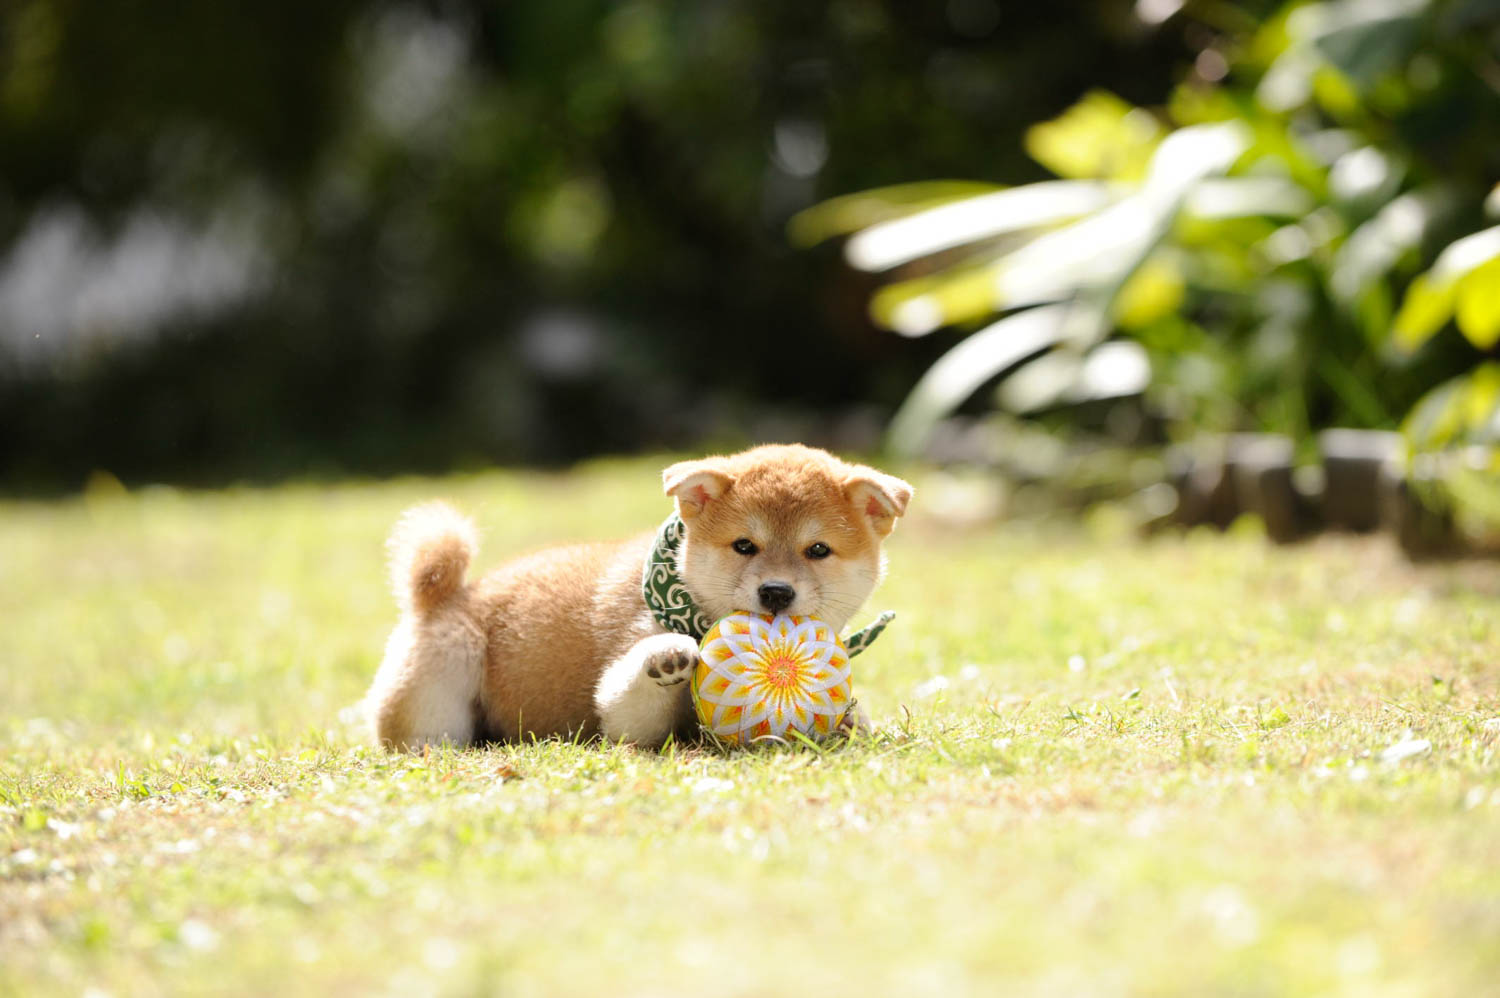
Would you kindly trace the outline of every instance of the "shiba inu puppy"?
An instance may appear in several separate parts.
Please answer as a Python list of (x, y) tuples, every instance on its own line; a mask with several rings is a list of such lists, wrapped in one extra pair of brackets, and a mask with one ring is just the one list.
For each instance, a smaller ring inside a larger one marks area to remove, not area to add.
[[(545, 551), (511, 562), (470, 583), (465, 576), (478, 545), (473, 524), (446, 505), (431, 502), (405, 512), (388, 541), (393, 586), (402, 612), (365, 703), (375, 739), (390, 748), (411, 748), (444, 741), (462, 744), (479, 739), (595, 735), (651, 746), (694, 729), (688, 679), (697, 661), (698, 641), (662, 628), (641, 596), (643, 562), (652, 546), (651, 534), (618, 544), (588, 544)], [(885, 571), (880, 545), (906, 509), (913, 490), (905, 482), (869, 467), (845, 463), (827, 452), (798, 445), (771, 445), (737, 454), (676, 463), (663, 471), (663, 484), (686, 528), (676, 568), (697, 606), (713, 620), (739, 610), (817, 616), (840, 631), (873, 590)]]

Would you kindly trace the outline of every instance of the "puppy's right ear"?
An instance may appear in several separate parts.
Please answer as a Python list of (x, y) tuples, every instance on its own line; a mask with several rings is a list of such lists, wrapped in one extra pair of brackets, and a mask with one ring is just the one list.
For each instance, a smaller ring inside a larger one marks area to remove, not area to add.
[(679, 513), (683, 520), (690, 520), (702, 513), (709, 503), (721, 497), (733, 483), (733, 479), (713, 460), (694, 460), (676, 463), (663, 471), (664, 493), (676, 499)]

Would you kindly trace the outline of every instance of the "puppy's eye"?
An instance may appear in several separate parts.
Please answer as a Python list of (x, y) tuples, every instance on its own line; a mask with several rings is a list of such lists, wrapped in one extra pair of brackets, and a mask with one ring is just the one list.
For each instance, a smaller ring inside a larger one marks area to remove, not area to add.
[(746, 538), (740, 538), (732, 543), (731, 547), (736, 552), (742, 555), (751, 556), (757, 553), (759, 549), (753, 542)]
[(813, 559), (822, 559), (828, 557), (832, 552), (828, 545), (822, 542), (816, 542), (808, 547), (805, 551), (806, 556)]

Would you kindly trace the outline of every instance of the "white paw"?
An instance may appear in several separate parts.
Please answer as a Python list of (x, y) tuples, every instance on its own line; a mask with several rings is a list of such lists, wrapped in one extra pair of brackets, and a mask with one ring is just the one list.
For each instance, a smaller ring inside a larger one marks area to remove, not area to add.
[(644, 658), (644, 673), (659, 686), (672, 687), (687, 681), (698, 661), (698, 647), (690, 638), (683, 637), (681, 641), (653, 650)]

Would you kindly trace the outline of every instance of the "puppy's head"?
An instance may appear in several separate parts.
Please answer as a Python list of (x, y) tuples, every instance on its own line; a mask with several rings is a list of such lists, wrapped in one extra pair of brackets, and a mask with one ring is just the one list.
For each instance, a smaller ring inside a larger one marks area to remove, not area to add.
[(826, 452), (797, 445), (762, 446), (736, 455), (681, 462), (663, 471), (665, 492), (676, 499), (678, 511), (687, 528), (679, 562), (682, 578), (703, 612), (716, 619), (739, 610), (816, 616), (840, 630), (874, 589), (885, 569), (880, 544), (904, 512), (913, 490), (905, 482), (865, 466), (847, 464)]

